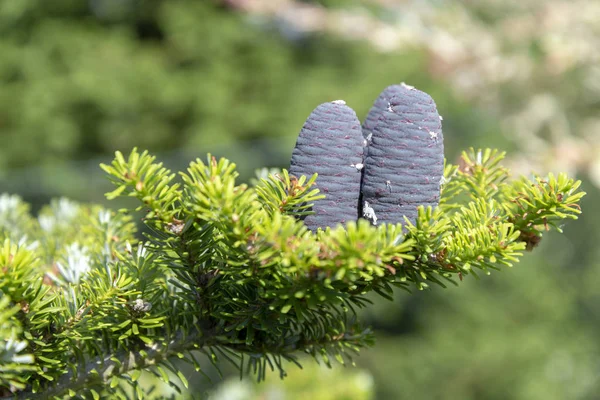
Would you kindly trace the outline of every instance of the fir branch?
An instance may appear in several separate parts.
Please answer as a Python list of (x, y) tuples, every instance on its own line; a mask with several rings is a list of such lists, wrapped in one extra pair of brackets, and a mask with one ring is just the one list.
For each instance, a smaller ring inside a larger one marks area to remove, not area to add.
[(282, 170), (280, 174), (269, 174), (267, 178), (262, 178), (255, 188), (260, 200), (265, 208), (271, 213), (278, 211), (282, 213), (296, 217), (303, 217), (312, 213), (311, 208), (313, 202), (325, 198), (325, 195), (319, 195), (319, 189), (311, 189), (315, 183), (318, 175), (314, 174), (308, 181), (306, 176), (302, 176), (298, 178), (290, 175), (287, 170)]
[(143, 203), (136, 210), (140, 210), (145, 207), (149, 209), (146, 219), (157, 218), (167, 223), (172, 222), (176, 214), (175, 207), (179, 200), (178, 183), (170, 185), (175, 176), (160, 163), (153, 163), (155, 157), (149, 155), (147, 151), (140, 153), (134, 148), (126, 161), (122, 153), (117, 151), (111, 165), (101, 164), (100, 166), (108, 175), (112, 182), (118, 188), (107, 194), (107, 199), (113, 199), (121, 195), (135, 197)]
[(33, 355), (25, 352), (28, 344), (23, 335), (23, 329), (17, 315), (20, 310), (19, 305), (12, 304), (9, 295), (2, 295), (0, 298), (0, 335), (3, 339), (0, 343), (0, 387), (7, 388), (12, 392), (25, 389), (27, 384), (26, 375), (37, 368), (33, 365), (34, 359)]
[(501, 164), (506, 154), (495, 149), (475, 150), (471, 148), (467, 151), (463, 151), (458, 165), (446, 164), (444, 174), (440, 204), (440, 208), (446, 213), (456, 210), (469, 201), (480, 199), (491, 199), (497, 196), (510, 176), (510, 171)]
[(524, 177), (514, 182), (512, 186), (503, 193), (503, 199), (508, 219), (520, 232), (520, 239), (527, 245), (529, 251), (538, 244), (542, 237), (543, 231), (549, 231), (551, 226), (562, 233), (561, 222), (567, 219), (576, 219), (581, 212), (579, 202), (586, 193), (578, 191), (581, 182), (569, 178), (562, 172), (556, 177), (550, 173), (547, 178), (535, 177), (535, 182), (531, 182)]
[[(15, 200), (7, 202), (31, 230), (21, 232), (0, 220), (6, 242), (0, 250), (0, 264), (7, 272), (0, 289), (11, 322), (17, 320), (23, 330), (14, 339), (29, 346), (22, 353), (34, 356), (35, 364), (0, 373), (2, 389), (20, 393), (23, 398), (67, 396), (81, 390), (92, 396), (121, 393), (121, 385), (132, 385), (135, 393), (142, 393), (136, 381), (142, 368), (165, 378), (167, 370), (175, 370), (168, 359), (176, 355), (199, 367), (191, 351), (203, 351), (218, 368), (219, 360), (230, 360), (239, 370), (248, 369), (262, 377), (267, 369), (278, 369), (283, 376), (282, 360), (295, 360), (295, 353), (306, 352), (328, 365), (334, 359), (346, 364), (360, 348), (373, 344), (372, 333), (356, 322), (355, 309), (367, 306), (366, 294), (374, 292), (390, 300), (394, 295), (393, 287), (423, 289), (432, 284), (458, 283), (465, 276), (513, 265), (551, 226), (559, 229), (562, 220), (577, 218), (581, 198), (580, 183), (562, 175), (512, 181), (500, 161), (504, 154), (491, 150), (465, 152), (460, 166), (447, 165), (439, 208), (420, 208), (414, 223), (372, 225), (365, 219), (311, 233), (299, 218), (310, 212), (311, 202), (323, 198), (313, 186), (318, 177), (293, 177), (285, 170), (262, 179), (254, 188), (236, 182), (235, 164), (208, 156), (207, 161), (196, 160), (178, 177), (155, 162), (154, 156), (134, 150), (127, 160), (118, 152), (111, 166), (103, 166), (118, 189), (107, 196), (135, 196), (142, 204), (135, 209), (151, 208), (144, 221), (148, 229), (144, 243), (133, 238), (135, 230), (128, 213), (113, 214), (99, 207), (80, 206), (66, 200), (55, 201), (35, 220)], [(31, 240), (13, 238), (23, 234), (32, 235)]]
[(132, 380), (136, 380), (134, 371), (139, 371), (153, 367), (172, 356), (176, 356), (184, 352), (201, 347), (208, 344), (201, 334), (185, 336), (179, 332), (172, 340), (165, 344), (156, 344), (143, 350), (126, 351), (105, 356), (100, 356), (79, 364), (77, 368), (64, 374), (52, 387), (36, 393), (22, 393), (17, 398), (32, 399), (61, 398), (73, 392), (82, 393), (91, 389), (102, 389), (108, 387), (113, 377), (120, 376), (129, 376)]

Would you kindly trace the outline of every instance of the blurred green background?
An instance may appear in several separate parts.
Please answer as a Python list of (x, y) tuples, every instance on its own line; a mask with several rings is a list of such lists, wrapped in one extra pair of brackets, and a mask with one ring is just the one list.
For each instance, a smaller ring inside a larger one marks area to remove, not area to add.
[(205, 0), (0, 0), (0, 191), (20, 194), (36, 208), (61, 194), (76, 200), (105, 203), (102, 194), (110, 188), (97, 164), (110, 161), (115, 150), (127, 152), (134, 146), (152, 151), (171, 168), (184, 169), (190, 160), (210, 153), (236, 161), (245, 181), (260, 167), (287, 167), (296, 136), (309, 112), (322, 102), (343, 98), (362, 119), (381, 89), (404, 81), (433, 95), (442, 116), (447, 158), (454, 162), (464, 147), (495, 147), (509, 151), (508, 165), (517, 173), (565, 171), (584, 180), (583, 219), (567, 224), (564, 235), (551, 234), (514, 269), (477, 280), (469, 278), (457, 288), (436, 288), (411, 295), (399, 292), (394, 303), (380, 300), (361, 317), (376, 330), (379, 344), (356, 359), (358, 367), (324, 372), (306, 361), (307, 371), (290, 370), (291, 377), (281, 386), (276, 376), (260, 386), (234, 380), (191, 379), (194, 399), (209, 394), (219, 399), (600, 399), (600, 275), (597, 260), (600, 256), (600, 210), (594, 206), (600, 199), (600, 2), (593, 0), (475, 0), (466, 2), (370, 0)]

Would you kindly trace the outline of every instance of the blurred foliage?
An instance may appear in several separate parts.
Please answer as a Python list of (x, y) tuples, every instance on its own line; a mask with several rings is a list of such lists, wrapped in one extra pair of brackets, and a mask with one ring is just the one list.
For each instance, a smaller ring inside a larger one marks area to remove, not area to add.
[[(455, 132), (471, 132), (470, 140), (450, 142), (450, 150), (468, 146), (503, 147), (501, 142), (477, 140), (481, 132), (496, 136), (498, 131), (466, 103), (456, 100), (447, 89), (422, 73), (423, 52), (413, 50), (400, 54), (382, 54), (363, 44), (324, 36), (306, 37), (290, 43), (278, 33), (277, 27), (229, 10), (212, 2), (119, 0), (58, 1), (24, 0), (19, 2), (0, 1), (0, 84), (0, 176), (17, 190), (35, 191), (29, 198), (61, 186), (60, 192), (49, 196), (65, 195), (82, 200), (97, 200), (102, 189), (75, 190), (71, 182), (85, 184), (90, 173), (88, 167), (83, 180), (78, 170), (55, 170), (70, 159), (85, 160), (119, 150), (127, 152), (135, 146), (163, 152), (183, 151), (192, 156), (208, 152), (236, 159), (243, 171), (267, 165), (286, 167), (298, 131), (311, 110), (319, 103), (343, 98), (363, 117), (380, 90), (390, 84), (406, 81), (430, 93), (437, 100), (440, 111), (462, 117), (450, 119), (445, 127), (448, 137)], [(22, 177), (14, 170), (41, 164), (45, 166)], [(19, 185), (25, 179), (32, 180), (31, 176), (43, 176), (42, 180)]]
[[(264, 165), (285, 167), (299, 128), (310, 111), (321, 102), (343, 97), (363, 118), (378, 92), (387, 85), (405, 81), (433, 95), (443, 116), (448, 158), (452, 160), (458, 149), (470, 146), (521, 150), (525, 170), (540, 161), (553, 168), (582, 171), (598, 175), (598, 51), (598, 2), (591, 0), (563, 1), (393, 2), (382, 0), (345, 2), (364, 5), (377, 22), (399, 20), (392, 26), (368, 25), (366, 41), (349, 41), (340, 36), (312, 32), (300, 35), (277, 17), (272, 20), (259, 13), (244, 14), (222, 5), (249, 1), (71, 0), (0, 0), (0, 186), (26, 192), (28, 198), (65, 194), (76, 199), (97, 200), (104, 190), (97, 164), (110, 158), (86, 160), (136, 146), (169, 153), (173, 162), (210, 151), (236, 159), (242, 173)], [(600, 221), (598, 190), (584, 181), (584, 190), (590, 194), (581, 203), (587, 217), (571, 223), (563, 236), (548, 237), (538, 252), (507, 273), (463, 283), (460, 288), (396, 296), (395, 302), (380, 302), (366, 315), (378, 333), (378, 344), (357, 361), (373, 375), (377, 399), (595, 399), (600, 391), (600, 351), (597, 338), (600, 333), (599, 291)], [(338, 9), (343, 1), (281, 1), (282, 5), (317, 3)], [(69, 158), (83, 161), (64, 167)], [(398, 40), (399, 46), (390, 49), (389, 41)]]
[(268, 374), (265, 382), (257, 383), (250, 380), (241, 380), (232, 377), (226, 381), (217, 389), (210, 393), (209, 398), (213, 400), (251, 400), (255, 399), (274, 400), (302, 400), (306, 399), (319, 400), (370, 400), (374, 398), (374, 385), (373, 378), (367, 371), (353, 368), (349, 369), (341, 368), (329, 369), (322, 365), (318, 365), (308, 359), (301, 370), (292, 364), (287, 366), (288, 375), (285, 381), (280, 380), (277, 373)]

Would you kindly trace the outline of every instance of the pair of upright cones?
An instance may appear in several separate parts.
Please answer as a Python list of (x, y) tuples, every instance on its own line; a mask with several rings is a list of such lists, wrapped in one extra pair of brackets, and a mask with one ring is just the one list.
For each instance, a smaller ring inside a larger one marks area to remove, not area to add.
[(436, 207), (439, 202), (440, 188), (444, 167), (443, 137), (440, 117), (433, 99), (427, 94), (403, 83), (387, 87), (375, 101), (362, 126), (355, 112), (341, 100), (321, 104), (310, 114), (300, 133), (292, 155), (290, 173), (295, 176), (319, 174), (315, 185), (327, 198), (315, 202), (313, 208), (314, 214), (305, 217), (304, 224), (314, 232), (319, 228), (331, 227), (364, 217), (373, 224), (405, 222), (404, 217), (414, 223), (419, 205)]

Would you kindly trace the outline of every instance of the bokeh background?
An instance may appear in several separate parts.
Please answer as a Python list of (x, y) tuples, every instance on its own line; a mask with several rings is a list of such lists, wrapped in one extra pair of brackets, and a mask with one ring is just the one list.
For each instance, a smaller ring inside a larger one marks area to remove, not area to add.
[[(202, 378), (189, 371), (191, 398), (248, 399), (600, 399), (600, 208), (600, 71), (600, 2), (595, 0), (473, 0), (457, 2), (437, 0), (0, 0), (0, 192), (18, 193), (37, 208), (57, 196), (104, 204), (103, 193), (110, 188), (97, 164), (110, 161), (115, 150), (148, 149), (174, 169), (184, 169), (190, 160), (210, 153), (235, 160), (245, 181), (260, 167), (287, 167), (296, 136), (309, 112), (322, 102), (343, 98), (362, 119), (381, 89), (403, 81), (433, 95), (443, 118), (447, 159), (454, 163), (464, 147), (497, 147), (510, 153), (507, 162), (516, 174), (567, 172), (584, 180), (583, 218), (565, 225), (565, 235), (550, 234), (513, 269), (476, 280), (470, 277), (457, 288), (437, 288), (412, 294), (398, 293), (394, 302), (379, 300), (361, 316), (377, 333), (379, 343), (356, 358), (357, 368), (318, 369), (308, 360), (304, 372), (291, 367), (289, 379), (281, 383), (275, 375), (266, 384)], [(208, 365), (206, 374), (216, 377)]]

